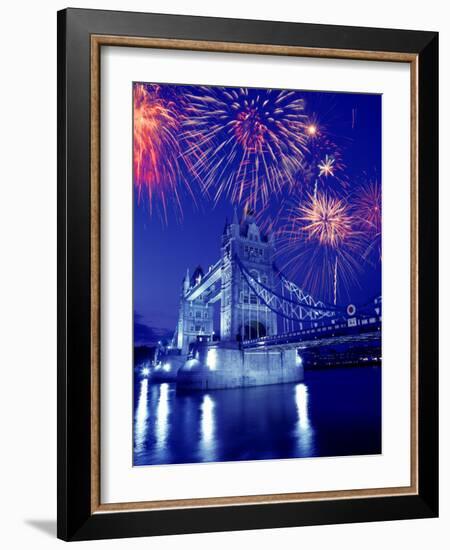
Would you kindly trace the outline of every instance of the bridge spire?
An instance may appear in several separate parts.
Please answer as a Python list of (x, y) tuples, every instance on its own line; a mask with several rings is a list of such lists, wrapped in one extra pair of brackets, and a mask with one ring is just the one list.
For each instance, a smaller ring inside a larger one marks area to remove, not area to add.
[(183, 287), (185, 292), (187, 292), (189, 290), (190, 286), (190, 279), (189, 268), (187, 268), (186, 273), (186, 275), (183, 281)]

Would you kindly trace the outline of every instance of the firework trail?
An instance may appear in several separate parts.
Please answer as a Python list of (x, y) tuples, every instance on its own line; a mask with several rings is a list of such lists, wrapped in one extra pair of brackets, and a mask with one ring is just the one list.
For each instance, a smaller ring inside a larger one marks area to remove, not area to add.
[(305, 131), (304, 101), (296, 92), (265, 89), (199, 87), (186, 95), (190, 105), (183, 127), (182, 138), (186, 154), (189, 158), (190, 165), (206, 193), (210, 194), (215, 203), (225, 195), (235, 203), (250, 203), (254, 210), (267, 204), (269, 197), (293, 187), (295, 183), (294, 175), (301, 169), (308, 141)]
[[(167, 223), (169, 207), (174, 209), (178, 217), (182, 217), (182, 207), (180, 198), (181, 186), (181, 168), (180, 163), (182, 159), (178, 138), (181, 124), (182, 116), (177, 98), (171, 97), (174, 89), (157, 85), (134, 84), (134, 93), (133, 161), (134, 171), (134, 182), (140, 202), (144, 194), (148, 198), (150, 213), (156, 208), (164, 222)], [(190, 192), (190, 186), (183, 180), (186, 187)]]
[(317, 298), (337, 304), (339, 296), (342, 300), (348, 297), (348, 288), (351, 283), (357, 283), (357, 275), (361, 269), (360, 258), (362, 253), (361, 234), (356, 227), (355, 220), (347, 200), (318, 192), (316, 196), (309, 194), (298, 196), (291, 202), (284, 225), (278, 233), (279, 255), (283, 263), (283, 267), (292, 278), (302, 276), (302, 285), (306, 288)]
[(335, 306), (337, 303), (337, 278), (338, 262), (338, 258), (336, 255), (335, 261), (333, 277), (333, 302)]
[(350, 137), (354, 118), (353, 111), (343, 112), (333, 95), (304, 92), (305, 102), (305, 110), (307, 117), (305, 124), (306, 134), (308, 138), (308, 146), (303, 169), (298, 175), (301, 185), (310, 193), (320, 191), (335, 196), (340, 196), (348, 190), (349, 184), (344, 157), (345, 152), (354, 139)]

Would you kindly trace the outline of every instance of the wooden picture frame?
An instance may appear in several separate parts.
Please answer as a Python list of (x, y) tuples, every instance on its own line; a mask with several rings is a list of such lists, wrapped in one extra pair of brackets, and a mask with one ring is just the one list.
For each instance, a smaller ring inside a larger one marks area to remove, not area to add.
[[(58, 13), (58, 537), (67, 540), (78, 540), (353, 522), (434, 517), (438, 514), (438, 147), (438, 34), (433, 32), (411, 31), (193, 17), (77, 9), (67, 9)], [(112, 504), (102, 504), (100, 500), (100, 222), (100, 49), (109, 45), (145, 48), (266, 54), (319, 58), (354, 59), (408, 63), (411, 68), (411, 304), (411, 485), (407, 487), (232, 497)]]

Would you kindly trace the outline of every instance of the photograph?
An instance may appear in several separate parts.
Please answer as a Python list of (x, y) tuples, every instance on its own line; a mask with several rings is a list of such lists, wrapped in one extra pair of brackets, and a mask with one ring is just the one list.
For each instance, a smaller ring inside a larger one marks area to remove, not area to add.
[(133, 110), (132, 160), (133, 212), (133, 419), (133, 466), (283, 459), (378, 455), (383, 452), (382, 437), (382, 124), (383, 94), (355, 93), (350, 90), (312, 90), (193, 85), (134, 81), (129, 89)]

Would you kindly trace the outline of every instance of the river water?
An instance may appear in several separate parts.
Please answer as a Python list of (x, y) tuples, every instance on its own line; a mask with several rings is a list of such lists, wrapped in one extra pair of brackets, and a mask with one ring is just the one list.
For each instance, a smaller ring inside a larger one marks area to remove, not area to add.
[(211, 391), (207, 393), (178, 394), (174, 384), (153, 384), (145, 377), (136, 376), (134, 391), (134, 466), (145, 465), (288, 458), (375, 454), (381, 453), (381, 367), (354, 367), (306, 371), (304, 383), (297, 383)]

